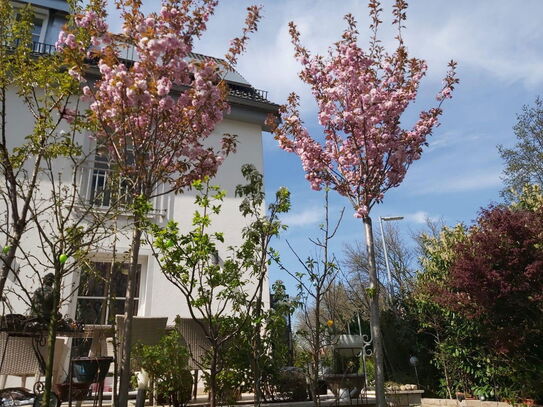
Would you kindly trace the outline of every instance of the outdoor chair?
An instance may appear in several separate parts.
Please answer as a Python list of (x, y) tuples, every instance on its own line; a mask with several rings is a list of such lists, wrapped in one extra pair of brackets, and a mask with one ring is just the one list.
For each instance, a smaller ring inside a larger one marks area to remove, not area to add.
[[(139, 343), (150, 346), (158, 344), (160, 340), (165, 334), (167, 321), (167, 317), (142, 317), (134, 316), (132, 323), (132, 348), (135, 344)], [(124, 315), (116, 315), (116, 335), (118, 347), (117, 354), (118, 360), (122, 360), (122, 350), (120, 345), (122, 345), (125, 320)]]
[[(137, 316), (133, 318), (132, 325), (132, 349), (136, 343), (151, 346), (158, 344), (161, 338), (165, 335), (166, 331), (167, 317), (139, 317)], [(116, 328), (117, 354), (116, 356), (119, 363), (122, 359), (122, 350), (121, 346), (123, 338), (124, 324), (125, 320), (124, 315), (116, 315)], [(114, 351), (113, 342), (109, 337), (106, 344), (108, 356), (114, 356)], [(113, 373), (113, 364), (110, 368), (110, 373)], [(131, 395), (135, 395), (137, 392), (131, 392)]]
[(200, 325), (191, 318), (179, 318), (176, 322), (176, 328), (180, 334), (188, 350), (190, 355), (188, 363), (189, 367), (193, 372), (194, 378), (193, 399), (196, 399), (198, 392), (199, 373), (205, 362), (205, 356), (209, 348), (209, 343)]
[[(30, 336), (18, 336), (10, 335), (6, 332), (0, 332), (0, 390), (6, 387), (8, 376), (20, 377), (21, 381), (21, 387), (26, 387), (26, 380), (30, 377), (34, 377), (35, 382), (39, 381), (42, 374), (39, 361), (34, 348), (33, 342), (34, 338)], [(53, 379), (55, 383), (61, 381), (65, 369), (62, 363), (68, 350), (68, 338), (57, 338), (55, 345), (55, 358), (53, 366)], [(37, 349), (45, 361), (47, 345), (37, 345)]]

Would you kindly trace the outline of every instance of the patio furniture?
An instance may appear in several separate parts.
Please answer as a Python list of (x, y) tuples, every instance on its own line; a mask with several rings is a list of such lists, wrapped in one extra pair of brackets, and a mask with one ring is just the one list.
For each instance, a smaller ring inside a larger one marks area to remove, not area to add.
[[(157, 345), (166, 332), (167, 317), (146, 317), (134, 316), (132, 321), (131, 344), (132, 348), (137, 343), (150, 346)], [(125, 322), (124, 315), (116, 315), (117, 359), (122, 361), (122, 346)], [(108, 345), (109, 356), (112, 356), (113, 348), (111, 341)], [(153, 406), (156, 406), (156, 394), (153, 398)]]
[(193, 372), (194, 380), (193, 395), (193, 399), (197, 399), (198, 390), (199, 372), (205, 364), (205, 356), (210, 347), (209, 342), (201, 326), (191, 318), (180, 318), (176, 320), (176, 328), (180, 334), (188, 350), (190, 355), (188, 363), (189, 367)]
[[(36, 382), (42, 374), (40, 360), (36, 355), (34, 343), (35, 339), (31, 336), (25, 335), (17, 335), (13, 333), (0, 332), (0, 373), (1, 377), (0, 382), (0, 388), (4, 389), (7, 379), (7, 375), (21, 377), (21, 387), (26, 387), (26, 381), (27, 377), (36, 377)], [(38, 347), (39, 356), (43, 358), (45, 351), (44, 346)]]
[(113, 361), (113, 357), (101, 356), (94, 356), (90, 357), (71, 358), (67, 382), (63, 383), (55, 384), (55, 390), (60, 401), (68, 401), (70, 407), (72, 406), (72, 401), (82, 402), (86, 397), (92, 384), (97, 384), (94, 396), (94, 405), (102, 406), (104, 387), (104, 381), (110, 366)]
[[(131, 342), (132, 346), (138, 343), (150, 346), (158, 344), (160, 340), (165, 334), (166, 329), (167, 317), (144, 317), (134, 316), (132, 322)], [(117, 353), (118, 360), (122, 360), (122, 349), (120, 345), (123, 341), (125, 321), (124, 315), (116, 315), (116, 331), (118, 348)]]
[(110, 325), (94, 325), (88, 324), (84, 326), (84, 330), (87, 338), (91, 338), (91, 344), (88, 356), (90, 357), (97, 356), (108, 356), (107, 341), (108, 339), (114, 337), (114, 328)]
[(339, 400), (353, 399), (359, 397), (362, 390), (367, 388), (366, 379), (365, 361), (361, 361), (361, 357), (369, 343), (363, 335), (358, 335), (342, 334), (335, 337), (332, 347), (333, 361), (333, 366), (332, 371), (327, 373), (322, 376), (328, 387)]
[[(83, 331), (58, 332), (55, 344), (55, 359), (53, 365), (53, 387), (59, 401), (69, 401), (71, 407), (71, 401), (75, 400), (79, 401), (84, 399), (92, 383), (96, 382), (98, 386), (95, 395), (100, 406), (102, 402), (102, 398), (104, 378), (113, 359), (105, 357), (97, 357), (106, 350), (101, 348), (105, 338), (114, 335), (112, 326), (90, 325), (85, 327)], [(0, 331), (0, 389), (5, 388), (7, 376), (21, 376), (21, 386), (25, 388), (27, 377), (35, 377), (34, 392), (38, 398), (41, 393), (44, 384), (39, 380), (45, 371), (46, 345), (46, 332), (42, 331), (30, 332), (20, 332)], [(87, 358), (91, 363), (95, 362), (100, 366), (90, 380), (85, 383), (74, 383), (72, 379), (73, 366)], [(72, 359), (70, 342), (72, 338), (91, 339), (91, 345), (89, 353), (89, 357)]]
[(181, 335), (190, 353), (189, 364), (190, 369), (195, 370), (199, 370), (204, 363), (206, 353), (209, 349), (209, 343), (200, 325), (191, 318), (180, 318), (176, 327)]
[[(26, 387), (26, 379), (29, 377), (35, 377), (35, 384), (45, 372), (46, 340), (42, 333), (37, 332), (33, 333), (25, 332), (12, 332), (2, 331), (0, 334), (0, 389), (5, 388), (8, 376), (16, 376), (21, 378), (21, 387)], [(62, 363), (68, 351), (67, 338), (57, 338), (55, 345), (55, 358), (53, 366), (53, 380), (59, 380), (63, 372)]]

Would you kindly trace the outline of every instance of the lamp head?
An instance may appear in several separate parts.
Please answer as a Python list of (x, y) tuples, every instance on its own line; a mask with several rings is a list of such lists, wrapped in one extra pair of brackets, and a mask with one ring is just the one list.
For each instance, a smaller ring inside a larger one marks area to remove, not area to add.
[(401, 220), (405, 218), (402, 216), (394, 216), (392, 217), (381, 217), (379, 218), (383, 221), (390, 221)]

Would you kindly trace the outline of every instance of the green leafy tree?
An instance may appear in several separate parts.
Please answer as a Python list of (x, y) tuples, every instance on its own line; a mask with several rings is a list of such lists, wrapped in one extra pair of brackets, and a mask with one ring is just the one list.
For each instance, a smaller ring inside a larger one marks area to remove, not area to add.
[(193, 379), (188, 366), (189, 353), (178, 330), (175, 329), (161, 338), (160, 342), (156, 345), (150, 346), (139, 344), (135, 344), (134, 357), (137, 365), (145, 370), (149, 375), (150, 380), (155, 387), (157, 394), (167, 400), (167, 404), (177, 407), (185, 405), (190, 401)]
[(468, 240), (468, 232), (465, 226), (459, 225), (453, 228), (445, 228), (436, 236), (422, 235), (419, 240), (422, 251), (422, 256), (421, 260), (422, 270), (417, 279), (416, 288), (412, 298), (414, 311), (416, 312), (422, 330), (433, 338), (433, 346), (429, 350), (433, 355), (433, 363), (441, 373), (440, 385), (441, 393), (449, 398), (453, 398), (457, 391), (471, 391), (473, 384), (471, 372), (476, 370), (478, 361), (474, 359), (479, 353), (480, 349), (476, 349), (477, 326), (472, 322), (458, 313), (450, 310), (437, 301), (435, 293), (447, 288), (449, 272), (456, 258), (456, 253), (455, 249), (458, 243)]
[[(237, 194), (244, 197), (240, 206), (241, 213), (247, 217), (248, 225), (243, 231), (244, 242), (238, 247), (228, 246), (226, 258), (220, 262), (217, 261), (218, 248), (227, 245), (221, 232), (209, 232), (213, 217), (220, 213), (225, 192), (216, 187), (210, 186), (208, 180), (196, 181), (192, 186), (198, 193), (196, 200), (198, 208), (193, 217), (193, 229), (185, 233), (181, 232), (175, 222), (170, 222), (163, 228), (156, 225), (149, 225), (155, 240), (156, 256), (167, 279), (176, 286), (184, 297), (191, 317), (200, 328), (207, 339), (208, 350), (205, 361), (195, 361), (200, 364), (211, 393), (211, 405), (215, 406), (219, 399), (222, 383), (244, 382), (244, 375), (237, 372), (231, 374), (227, 370), (230, 366), (227, 356), (234, 340), (246, 329), (247, 338), (255, 348), (251, 353), (254, 358), (262, 354), (262, 343), (261, 330), (265, 329), (265, 315), (263, 310), (264, 290), (267, 274), (269, 240), (283, 228), (276, 216), (290, 207), (288, 190), (280, 189), (276, 195), (276, 199), (270, 206), (269, 216), (265, 217), (260, 216), (263, 201), (262, 176), (251, 166), (244, 166), (242, 171), (248, 185), (237, 187)], [(256, 382), (260, 383), (262, 374), (257, 360), (252, 367)]]
[[(222, 356), (228, 361), (229, 370), (220, 377), (220, 388), (226, 390), (234, 388), (238, 388), (244, 391), (254, 391), (254, 374), (260, 374), (259, 383), (262, 400), (267, 402), (281, 399), (281, 387), (283, 375), (283, 369), (291, 364), (291, 350), (292, 345), (288, 323), (289, 317), (297, 306), (297, 301), (288, 297), (284, 284), (279, 280), (272, 285), (272, 306), (261, 313), (259, 322), (255, 323), (255, 312), (232, 343), (226, 349)], [(254, 338), (256, 325), (261, 327), (258, 353), (254, 351), (255, 342)], [(258, 357), (258, 361), (254, 362), (253, 357)], [(223, 395), (227, 396), (228, 391), (223, 391)], [(255, 366), (260, 367), (255, 372)], [(229, 401), (226, 396), (224, 401)]]
[(509, 200), (513, 200), (515, 193), (520, 193), (526, 184), (532, 184), (543, 185), (543, 101), (539, 96), (532, 106), (527, 105), (523, 106), (522, 111), (517, 117), (517, 122), (513, 129), (518, 142), (511, 149), (499, 144), (498, 149), (505, 163), (504, 176), (505, 189), (501, 193)]
[[(45, 164), (45, 160), (67, 158), (73, 152), (69, 132), (61, 133), (66, 130), (65, 113), (69, 110), (69, 106), (77, 105), (78, 84), (62, 67), (62, 61), (55, 55), (38, 55), (33, 51), (32, 34), (34, 15), (32, 7), (28, 5), (15, 11), (9, 0), (0, 0), (0, 92), (0, 194), (2, 198), (3, 220), (0, 224), (0, 231), (3, 242), (3, 253), (0, 264), (0, 298), (3, 294), (8, 275), (14, 272), (13, 268), (22, 239), (34, 217), (31, 209), (38, 194), (41, 170)], [(30, 124), (26, 134), (21, 132), (21, 125), (8, 116), (8, 111), (26, 115)], [(79, 126), (83, 122), (77, 121), (69, 127)]]
[(468, 391), (480, 396), (499, 398), (532, 397), (539, 398), (542, 378), (540, 342), (538, 338), (543, 328), (541, 309), (541, 267), (543, 255), (541, 248), (541, 211), (543, 200), (538, 186), (526, 187), (518, 201), (508, 207), (500, 206), (482, 210), (476, 224), (468, 229), (462, 226), (451, 229), (445, 228), (438, 237), (423, 237), (424, 256), (422, 262), (423, 270), (420, 274), (413, 299), (422, 327), (435, 338), (434, 363), (443, 371), (443, 387), (450, 398), (455, 391)]
[(268, 324), (277, 321), (273, 313), (264, 310), (265, 285), (267, 278), (267, 268), (270, 263), (270, 253), (275, 253), (270, 245), (272, 238), (278, 237), (281, 231), (287, 228), (279, 219), (280, 215), (289, 211), (290, 207), (290, 193), (285, 187), (281, 188), (276, 192), (275, 201), (269, 205), (268, 210), (264, 213), (263, 208), (265, 199), (263, 177), (253, 165), (245, 164), (242, 168), (242, 174), (248, 183), (236, 187), (236, 196), (243, 198), (239, 208), (243, 216), (251, 222), (244, 228), (242, 234), (244, 241), (237, 255), (244, 258), (244, 267), (252, 278), (256, 279), (256, 290), (249, 323), (251, 333), (252, 367), (255, 399), (254, 400), (255, 406), (260, 405), (262, 394), (262, 385), (263, 367), (262, 360), (269, 352), (269, 348), (265, 343), (270, 339), (269, 334), (271, 328)]

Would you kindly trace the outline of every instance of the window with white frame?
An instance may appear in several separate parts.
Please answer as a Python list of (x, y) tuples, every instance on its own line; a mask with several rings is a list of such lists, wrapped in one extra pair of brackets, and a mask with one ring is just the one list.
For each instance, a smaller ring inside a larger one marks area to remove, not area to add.
[[(123, 314), (125, 310), (126, 292), (128, 280), (128, 272), (130, 265), (127, 263), (116, 263), (112, 265), (112, 262), (91, 262), (90, 267), (81, 271), (76, 313), (76, 320), (86, 324), (111, 324), (116, 314)], [(141, 272), (141, 266), (139, 264), (136, 279), (135, 313), (137, 313), (139, 303), (139, 299)], [(112, 302), (108, 305), (109, 298)]]
[(34, 18), (33, 23), (32, 36), (32, 40), (34, 43), (38, 43), (43, 42), (43, 37), (45, 25), (45, 18), (41, 16), (37, 15)]
[[(34, 44), (39, 43), (43, 43), (45, 38), (46, 31), (48, 22), (48, 10), (41, 8), (34, 8), (34, 14), (33, 25), (31, 33), (32, 37), (32, 41)], [(20, 17), (19, 7), (23, 6), (19, 6), (15, 5), (16, 18), (19, 19)]]
[[(107, 149), (103, 146), (98, 146), (94, 159), (90, 166), (83, 172), (82, 187), (83, 199), (88, 203), (98, 207), (108, 207), (114, 204), (119, 204), (122, 206), (129, 205), (132, 201), (132, 191), (130, 179), (120, 176), (111, 166), (109, 161)], [(132, 154), (129, 150), (128, 154)]]
[[(128, 176), (123, 175), (114, 169), (109, 160), (109, 155), (106, 146), (98, 146), (93, 161), (82, 171), (81, 186), (82, 199), (88, 204), (98, 207), (107, 208), (113, 205), (118, 205), (121, 207), (130, 205), (133, 201), (133, 180)], [(155, 189), (155, 196), (151, 202), (153, 209), (153, 215), (165, 212), (167, 203), (165, 195), (166, 185), (161, 182)], [(129, 147), (126, 152), (129, 164), (134, 161), (133, 152)]]

